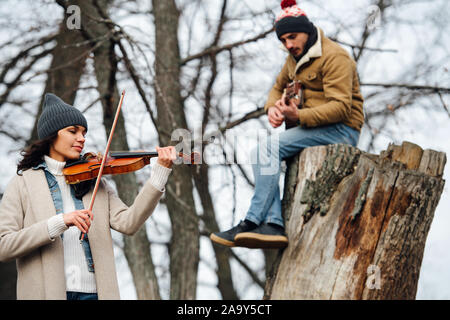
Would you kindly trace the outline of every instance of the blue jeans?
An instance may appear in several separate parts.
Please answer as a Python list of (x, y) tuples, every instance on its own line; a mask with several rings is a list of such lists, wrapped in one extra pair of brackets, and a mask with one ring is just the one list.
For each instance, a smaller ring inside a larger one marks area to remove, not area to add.
[(68, 291), (66, 292), (67, 300), (98, 300), (98, 296), (97, 293), (92, 293), (74, 292)]
[(262, 141), (252, 152), (252, 167), (255, 180), (255, 188), (250, 207), (245, 218), (259, 225), (263, 222), (268, 223), (273, 223), (284, 227), (281, 204), (279, 182), (281, 167), (281, 161), (293, 156), (297, 154), (307, 147), (342, 143), (351, 145), (356, 147), (360, 135), (359, 131), (341, 123), (313, 128), (304, 129), (299, 126), (294, 127), (282, 132), (278, 135), (272, 135), (269, 140)]

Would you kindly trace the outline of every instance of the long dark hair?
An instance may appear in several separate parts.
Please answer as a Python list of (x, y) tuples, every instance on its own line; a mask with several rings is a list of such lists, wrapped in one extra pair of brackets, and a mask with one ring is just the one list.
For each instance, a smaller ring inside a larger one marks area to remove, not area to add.
[(28, 146), (23, 149), (20, 153), (24, 158), (18, 163), (17, 168), (17, 172), (16, 170), (17, 175), (22, 175), (22, 172), (26, 170), (36, 166), (41, 163), (44, 159), (44, 155), (49, 155), (50, 147), (57, 137), (57, 132), (49, 137), (41, 140), (37, 140)]
[[(22, 172), (38, 165), (44, 161), (44, 156), (49, 155), (50, 147), (56, 139), (58, 134), (56, 133), (44, 139), (35, 141), (30, 145), (24, 148), (21, 152), (23, 159), (18, 163), (17, 168), (16, 175), (22, 175)], [(88, 192), (95, 183), (95, 179), (86, 181), (73, 185), (75, 192), (75, 196), (80, 199)], [(82, 156), (80, 159), (70, 160), (66, 161), (66, 166), (83, 158)]]

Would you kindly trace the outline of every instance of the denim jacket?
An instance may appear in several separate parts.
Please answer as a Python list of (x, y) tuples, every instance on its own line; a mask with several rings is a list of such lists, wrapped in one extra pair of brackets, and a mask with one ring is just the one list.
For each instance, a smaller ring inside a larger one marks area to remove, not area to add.
[[(46, 165), (45, 161), (33, 168), (31, 168), (35, 170), (40, 169), (44, 170), (47, 181), (54, 204), (56, 210), (56, 214), (60, 214), (63, 213), (63, 204), (61, 192), (58, 184), (55, 177), (51, 174)], [(89, 272), (94, 272), (94, 264), (91, 252), (88, 237), (86, 233), (83, 241), (81, 241), (85, 255), (88, 267)], [(80, 210), (84, 209), (83, 201), (75, 197), (74, 187), (70, 186), (72, 198), (74, 202), (76, 210)], [(63, 234), (60, 236), (63, 237)]]

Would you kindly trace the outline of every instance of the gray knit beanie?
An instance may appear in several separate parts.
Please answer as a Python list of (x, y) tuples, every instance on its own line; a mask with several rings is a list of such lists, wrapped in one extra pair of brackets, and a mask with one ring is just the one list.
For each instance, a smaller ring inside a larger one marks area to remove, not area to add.
[(39, 139), (41, 140), (50, 136), (59, 131), (59, 130), (72, 125), (80, 125), (88, 129), (87, 121), (83, 114), (79, 110), (63, 101), (58, 97), (51, 93), (47, 93), (44, 98), (43, 111), (38, 121), (37, 130)]

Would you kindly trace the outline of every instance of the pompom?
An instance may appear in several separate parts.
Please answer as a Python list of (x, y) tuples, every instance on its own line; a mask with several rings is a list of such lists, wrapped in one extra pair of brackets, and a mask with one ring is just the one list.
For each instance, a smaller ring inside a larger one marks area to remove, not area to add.
[(293, 6), (297, 4), (296, 1), (297, 0), (282, 0), (281, 3), (281, 8), (283, 9)]

